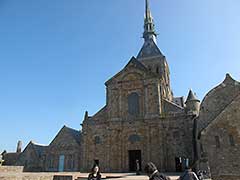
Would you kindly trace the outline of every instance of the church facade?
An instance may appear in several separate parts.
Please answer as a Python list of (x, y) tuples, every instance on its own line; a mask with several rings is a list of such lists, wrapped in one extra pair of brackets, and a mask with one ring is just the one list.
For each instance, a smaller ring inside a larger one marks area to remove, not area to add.
[(170, 86), (170, 72), (166, 58), (157, 46), (155, 29), (153, 19), (149, 8), (148, 1), (146, 1), (146, 8), (144, 24), (144, 34), (143, 32), (144, 43), (137, 57), (132, 57), (123, 69), (105, 83), (106, 87), (106, 105), (98, 112), (94, 116), (89, 116), (87, 112), (82, 125), (83, 145), (83, 168), (87, 170), (92, 166), (94, 161), (100, 165), (103, 171), (120, 172), (135, 171), (136, 159), (141, 161), (140, 167), (151, 160), (157, 165), (160, 170), (167, 171), (176, 171), (176, 166), (184, 160), (182, 159), (188, 159), (191, 163), (193, 160), (193, 151), (192, 146), (193, 132), (193, 121), (199, 110), (199, 106), (200, 102), (191, 91), (186, 104), (182, 97), (174, 97), (173, 93)]
[(88, 172), (94, 163), (99, 164), (102, 172), (130, 172), (136, 170), (136, 159), (139, 163), (141, 169), (149, 160), (158, 166), (159, 171), (168, 172), (182, 171), (188, 165), (200, 170), (205, 170), (216, 179), (239, 179), (240, 159), (240, 115), (240, 83), (236, 81), (228, 74), (223, 82), (209, 92), (201, 102), (197, 98), (194, 92), (190, 90), (186, 99), (182, 97), (175, 97), (170, 87), (170, 72), (166, 58), (157, 46), (157, 36), (148, 1), (146, 1), (143, 37), (145, 41), (137, 56), (131, 58), (124, 68), (115, 75), (105, 82), (106, 88), (106, 105), (91, 117), (86, 111), (80, 132), (64, 126), (48, 146), (37, 145), (32, 142), (27, 146), (23, 152), (19, 151), (13, 155), (5, 152), (5, 158), (9, 157), (8, 165), (23, 165), (27, 171), (75, 171)]

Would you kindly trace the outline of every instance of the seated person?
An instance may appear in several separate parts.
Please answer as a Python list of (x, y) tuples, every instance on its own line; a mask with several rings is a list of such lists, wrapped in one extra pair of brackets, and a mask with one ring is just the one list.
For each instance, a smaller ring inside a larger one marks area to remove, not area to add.
[(95, 164), (92, 169), (91, 172), (88, 177), (88, 180), (101, 180), (101, 175), (99, 170), (99, 166), (96, 164)]

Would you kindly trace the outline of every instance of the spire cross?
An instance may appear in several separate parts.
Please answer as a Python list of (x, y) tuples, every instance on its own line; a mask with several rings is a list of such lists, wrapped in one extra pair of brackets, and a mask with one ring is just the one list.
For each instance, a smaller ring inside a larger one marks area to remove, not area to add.
[(146, 4), (145, 11), (145, 18), (147, 19), (148, 18), (149, 6), (149, 0), (145, 0), (145, 6)]
[(153, 20), (149, 6), (149, 0), (145, 0), (145, 6), (146, 4), (145, 9), (146, 7), (145, 12), (144, 28), (143, 39), (144, 37), (145, 41), (149, 41), (147, 40), (152, 39), (155, 43), (156, 41), (156, 37), (157, 35), (155, 31)]

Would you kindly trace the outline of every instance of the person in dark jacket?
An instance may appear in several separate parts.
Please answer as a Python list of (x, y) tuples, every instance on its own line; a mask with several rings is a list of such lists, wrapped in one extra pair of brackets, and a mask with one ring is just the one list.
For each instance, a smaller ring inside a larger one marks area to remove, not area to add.
[(88, 177), (88, 180), (101, 180), (101, 176), (99, 168), (100, 167), (96, 164), (95, 164), (92, 169), (91, 172)]
[(158, 171), (156, 166), (151, 162), (147, 163), (144, 169), (144, 170), (149, 177), (149, 180), (170, 180), (170, 178), (166, 176), (163, 174), (162, 174)]
[(180, 176), (181, 177), (177, 180), (199, 180), (199, 179), (195, 173), (193, 172), (191, 168), (187, 168), (183, 174), (184, 175)]

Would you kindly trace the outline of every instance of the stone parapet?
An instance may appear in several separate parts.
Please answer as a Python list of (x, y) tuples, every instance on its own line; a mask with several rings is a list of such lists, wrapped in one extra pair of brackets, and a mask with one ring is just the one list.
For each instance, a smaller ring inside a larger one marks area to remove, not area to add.
[(14, 172), (18, 173), (23, 172), (23, 166), (0, 166), (0, 173), (5, 172)]

